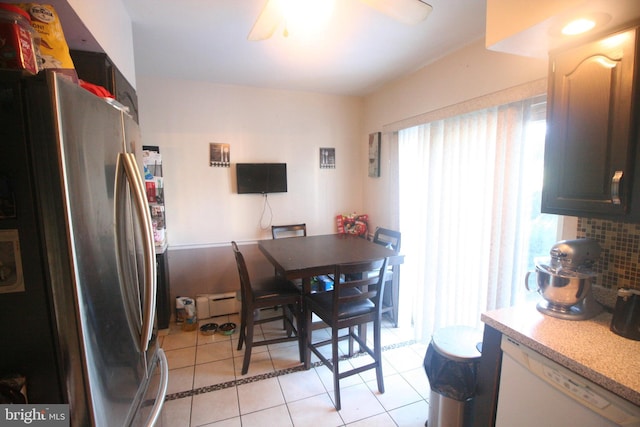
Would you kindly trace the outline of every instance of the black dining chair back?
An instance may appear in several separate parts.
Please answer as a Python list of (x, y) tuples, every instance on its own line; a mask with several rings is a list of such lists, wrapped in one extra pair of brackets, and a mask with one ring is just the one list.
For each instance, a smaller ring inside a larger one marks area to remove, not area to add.
[[(294, 237), (307, 236), (307, 232), (306, 223), (299, 223), (301, 224), (276, 225), (271, 227), (272, 235), (273, 239), (286, 238)], [(301, 280), (297, 279), (294, 283), (301, 289), (302, 284)]]
[(272, 235), (273, 239), (292, 237), (306, 236), (307, 234), (306, 224), (304, 222), (300, 224), (281, 225), (271, 226)]
[(382, 245), (391, 249), (399, 253), (401, 246), (401, 232), (380, 227), (377, 227), (374, 234), (373, 239), (374, 243)]
[[(334, 384), (335, 406), (337, 410), (341, 409), (339, 380), (370, 369), (375, 369), (379, 393), (384, 393), (381, 348), (381, 296), (384, 291), (384, 274), (387, 264), (387, 258), (368, 262), (335, 265), (333, 277), (341, 279), (334, 281), (334, 290), (327, 292), (312, 293), (305, 296), (307, 307), (307, 324), (311, 324), (311, 317), (313, 312), (331, 328), (331, 339), (313, 342), (312, 331), (307, 331), (307, 346), (333, 373)], [(339, 356), (338, 343), (343, 340), (349, 340), (349, 354), (353, 355), (353, 341), (357, 342), (360, 350), (366, 352), (374, 361), (351, 370), (339, 372)], [(373, 349), (368, 345), (363, 337), (363, 332), (369, 322), (373, 322)], [(332, 345), (332, 356), (330, 361), (318, 348), (326, 345)], [(346, 335), (338, 335), (341, 329), (348, 329)], [(365, 274), (377, 270), (377, 275)]]
[[(245, 375), (248, 371), (252, 351), (252, 347), (297, 340), (299, 345), (300, 361), (304, 363), (304, 337), (300, 327), (302, 320), (302, 296), (300, 291), (292, 282), (277, 276), (270, 277), (255, 282), (251, 281), (245, 260), (235, 241), (231, 243), (235, 258), (240, 279), (241, 295), (241, 323), (239, 332), (238, 351), (245, 345), (245, 350), (241, 374)], [(257, 325), (275, 321), (283, 319), (285, 332), (281, 336), (254, 342), (254, 330)], [(272, 309), (275, 305), (282, 307), (282, 311), (279, 315), (260, 318), (259, 311), (266, 308)]]
[[(385, 276), (385, 292), (382, 298), (382, 314), (387, 313), (396, 328), (398, 321), (398, 312), (399, 274), (400, 265), (388, 266)], [(373, 237), (373, 242), (389, 248), (399, 253), (401, 248), (401, 232), (380, 227), (377, 227)], [(396, 282), (393, 281), (394, 275), (396, 276)]]

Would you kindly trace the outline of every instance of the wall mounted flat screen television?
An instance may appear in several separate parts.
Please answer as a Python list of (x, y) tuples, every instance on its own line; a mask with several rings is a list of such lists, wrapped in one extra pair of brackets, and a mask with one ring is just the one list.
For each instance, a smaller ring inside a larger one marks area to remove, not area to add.
[(236, 163), (237, 194), (261, 194), (287, 192), (287, 174), (286, 163)]

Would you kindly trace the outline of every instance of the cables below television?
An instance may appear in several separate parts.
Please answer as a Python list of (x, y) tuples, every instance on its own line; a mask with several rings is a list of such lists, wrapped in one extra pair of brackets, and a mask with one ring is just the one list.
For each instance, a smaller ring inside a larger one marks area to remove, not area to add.
[[(268, 193), (263, 193), (264, 202), (263, 207), (263, 208), (260, 220), (260, 228), (263, 230), (267, 230), (271, 227), (273, 219), (273, 212), (268, 200)], [(265, 216), (267, 212), (267, 207), (268, 209), (268, 213), (269, 217), (267, 225), (263, 225), (264, 223)]]

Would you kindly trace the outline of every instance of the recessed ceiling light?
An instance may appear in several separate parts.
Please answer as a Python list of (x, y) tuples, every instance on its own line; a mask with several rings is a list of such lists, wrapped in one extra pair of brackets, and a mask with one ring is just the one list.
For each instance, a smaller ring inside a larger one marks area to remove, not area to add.
[(561, 32), (565, 35), (575, 35), (584, 33), (594, 28), (597, 23), (593, 20), (584, 18), (580, 18), (570, 22), (562, 28)]

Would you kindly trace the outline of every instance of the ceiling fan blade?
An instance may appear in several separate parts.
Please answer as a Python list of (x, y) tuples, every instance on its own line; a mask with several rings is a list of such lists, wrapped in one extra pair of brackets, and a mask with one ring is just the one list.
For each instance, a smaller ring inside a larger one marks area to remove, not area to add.
[(360, 0), (373, 8), (405, 24), (413, 25), (425, 20), (432, 10), (432, 6), (420, 0)]
[(251, 41), (258, 41), (267, 39), (271, 37), (283, 18), (279, 9), (276, 1), (272, 0), (267, 0), (263, 9), (254, 24), (254, 25), (247, 38)]

